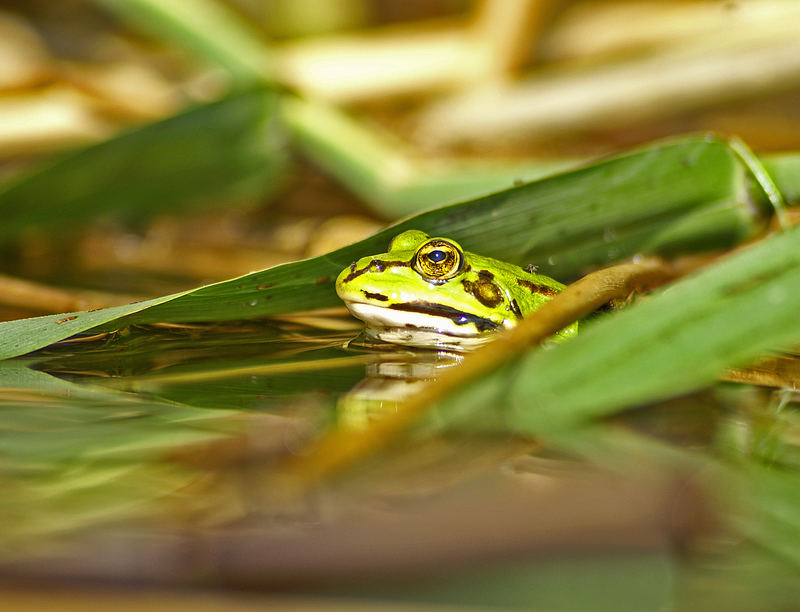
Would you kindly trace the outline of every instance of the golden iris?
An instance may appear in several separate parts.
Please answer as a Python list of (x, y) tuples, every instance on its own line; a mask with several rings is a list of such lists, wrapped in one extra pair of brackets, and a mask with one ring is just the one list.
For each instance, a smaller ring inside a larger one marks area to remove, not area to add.
[(434, 238), (420, 246), (414, 256), (413, 267), (419, 274), (432, 280), (446, 280), (454, 277), (460, 272), (463, 264), (463, 255), (459, 247), (450, 241), (438, 238)]

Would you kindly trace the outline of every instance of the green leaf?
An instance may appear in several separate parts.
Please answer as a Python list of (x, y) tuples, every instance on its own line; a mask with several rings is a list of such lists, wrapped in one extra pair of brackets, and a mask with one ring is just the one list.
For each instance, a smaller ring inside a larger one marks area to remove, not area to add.
[(168, 40), (178, 41), (197, 55), (222, 67), (238, 84), (251, 85), (271, 77), (275, 67), (271, 49), (266, 45), (249, 23), (223, 4), (209, 0), (193, 0), (189, 3), (175, 0), (97, 0), (98, 4), (117, 13), (139, 28)]
[(746, 187), (746, 173), (724, 141), (699, 137), (659, 145), (472, 201), (441, 208), (414, 216), (358, 243), (315, 258), (287, 264), (204, 287), (143, 302), (91, 312), (57, 315), (0, 323), (0, 358), (20, 355), (98, 326), (106, 329), (135, 323), (233, 320), (338, 305), (333, 282), (340, 271), (360, 256), (384, 251), (390, 239), (404, 229), (417, 228), (434, 235), (451, 236), (467, 249), (520, 264), (536, 263), (544, 273), (566, 280), (584, 270), (644, 252), (668, 253), (686, 250), (724, 249), (753, 234), (762, 221)]
[(292, 136), (294, 146), (317, 165), (333, 176), (384, 218), (393, 219), (446, 203), (458, 202), (534, 180), (577, 165), (576, 160), (504, 160), (422, 159), (390, 133), (356, 119), (336, 108), (314, 100), (285, 96), (281, 100), (281, 116)]
[(578, 337), (551, 350), (533, 352), (518, 365), (510, 392), (511, 405), (505, 419), (508, 426), (528, 432), (563, 428), (584, 420), (610, 414), (624, 408), (679, 395), (711, 384), (725, 368), (746, 365), (765, 352), (791, 346), (800, 341), (800, 319), (797, 315), (797, 305), (800, 301), (800, 226), (768, 239), (674, 283), (650, 298), (586, 326)]
[(194, 108), (171, 118), (135, 129), (102, 143), (71, 153), (21, 176), (0, 188), (0, 242), (14, 240), (22, 231), (33, 228), (56, 232), (101, 215), (140, 218), (148, 215), (256, 196), (275, 186), (283, 165), (282, 141), (274, 115), (276, 97), (272, 92), (262, 89), (234, 95), (219, 101)]

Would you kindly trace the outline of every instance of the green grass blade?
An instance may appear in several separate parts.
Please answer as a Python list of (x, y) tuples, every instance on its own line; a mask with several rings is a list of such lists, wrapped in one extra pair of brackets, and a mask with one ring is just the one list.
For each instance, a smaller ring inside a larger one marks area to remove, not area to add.
[(537, 263), (544, 273), (567, 280), (587, 268), (596, 267), (642, 252), (666, 252), (726, 248), (752, 234), (760, 218), (746, 188), (745, 172), (724, 141), (694, 138), (660, 145), (469, 202), (448, 206), (412, 217), (361, 242), (316, 258), (287, 264), (190, 291), (143, 302), (98, 311), (50, 316), (0, 323), (0, 358), (19, 355), (99, 326), (117, 327), (136, 322), (232, 320), (338, 305), (333, 286), (336, 275), (359, 256), (384, 251), (392, 236), (406, 228), (418, 228), (431, 234), (451, 236), (467, 249), (521, 264)]
[(274, 60), (272, 51), (247, 22), (223, 4), (212, 0), (194, 0), (187, 2), (180, 0), (97, 0), (98, 4), (118, 14), (138, 28), (164, 39), (178, 42), (198, 56), (223, 68), (239, 85), (250, 85), (264, 81), (273, 81)]
[(231, 96), (220, 101), (194, 108), (174, 117), (138, 128), (107, 141), (66, 155), (24, 174), (0, 188), (0, 242), (14, 240), (27, 229), (59, 231), (99, 216), (115, 216), (127, 219), (256, 196), (272, 187), (280, 176), (284, 159), (281, 136), (275, 118), (275, 95), (267, 90), (256, 90)]
[(419, 157), (397, 138), (375, 126), (368, 126), (336, 108), (313, 100), (284, 96), (281, 102), (281, 115), (293, 137), (293, 143), (304, 155), (333, 176), (385, 218), (394, 219), (439, 205), (462, 201), (531, 181), (577, 165), (574, 160), (548, 161), (534, 160), (430, 160)]

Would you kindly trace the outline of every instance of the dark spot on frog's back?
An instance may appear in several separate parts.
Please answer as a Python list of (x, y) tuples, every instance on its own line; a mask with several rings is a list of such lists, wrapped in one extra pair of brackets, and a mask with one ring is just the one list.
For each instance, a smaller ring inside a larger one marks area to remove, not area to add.
[(485, 277), (481, 273), (477, 281), (462, 280), (462, 284), (466, 292), (470, 294), (474, 297), (482, 304), (487, 307), (492, 308), (503, 302), (503, 294), (499, 287), (491, 280)]
[(374, 300), (383, 301), (388, 301), (388, 296), (378, 293), (369, 292), (363, 289), (362, 292), (366, 298)]
[(527, 280), (521, 279), (517, 279), (517, 284), (528, 289), (533, 293), (536, 293), (548, 296), (554, 296), (559, 292), (553, 288), (546, 285), (538, 284)]
[(493, 280), (495, 275), (491, 272), (487, 270), (481, 270), (479, 271), (478, 272), (479, 276), (488, 280)]

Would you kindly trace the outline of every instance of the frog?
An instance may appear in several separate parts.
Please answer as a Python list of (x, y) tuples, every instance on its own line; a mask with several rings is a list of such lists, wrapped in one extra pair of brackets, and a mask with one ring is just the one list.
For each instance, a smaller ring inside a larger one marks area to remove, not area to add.
[[(433, 237), (420, 230), (410, 229), (397, 234), (391, 241), (387, 252), (358, 259), (340, 273), (335, 284), (337, 293), (352, 314), (366, 323), (365, 332), (369, 338), (400, 345), (465, 352), (479, 347), (493, 339), (499, 331), (512, 328), (563, 290), (566, 286), (554, 279), (510, 263), (466, 251), (455, 240), (445, 237)], [(552, 336), (553, 341), (565, 340), (577, 334), (577, 321)]]

